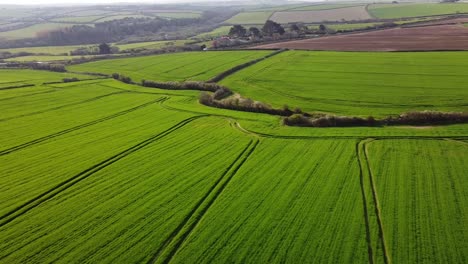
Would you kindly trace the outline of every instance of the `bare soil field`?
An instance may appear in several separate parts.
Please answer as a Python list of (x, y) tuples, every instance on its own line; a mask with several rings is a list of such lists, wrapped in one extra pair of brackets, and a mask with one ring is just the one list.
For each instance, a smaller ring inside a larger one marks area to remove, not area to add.
[(353, 7), (332, 9), (328, 10), (308, 11), (294, 11), (276, 12), (272, 15), (270, 19), (276, 22), (281, 23), (288, 23), (299, 22), (310, 23), (328, 21), (336, 21), (347, 20), (345, 21), (358, 20), (370, 19), (372, 18), (368, 13), (365, 8), (365, 6), (355, 6)]
[(257, 46), (254, 48), (259, 49), (286, 48), (291, 49), (314, 50), (351, 51), (417, 51), (468, 50), (468, 28), (460, 24), (451, 25), (451, 23), (446, 25), (440, 25), (404, 28), (399, 28), (384, 30), (361, 33), (342, 35), (295, 41), (284, 42)]

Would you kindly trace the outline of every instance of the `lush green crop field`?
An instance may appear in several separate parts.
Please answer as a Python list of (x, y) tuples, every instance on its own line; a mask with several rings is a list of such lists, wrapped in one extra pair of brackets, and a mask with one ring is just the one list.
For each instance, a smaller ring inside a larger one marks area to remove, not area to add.
[(389, 253), (394, 263), (462, 263), (466, 261), (468, 243), (466, 239), (468, 235), (467, 222), (468, 215), (466, 190), (468, 189), (467, 174), (468, 168), (467, 143), (454, 141), (434, 140), (384, 140), (367, 143), (368, 156), (381, 209), (384, 232)]
[(92, 79), (96, 77), (86, 75), (67, 73), (56, 73), (44, 71), (22, 70), (10, 70), (2, 69), (1, 72), (2, 75), (0, 81), (0, 90), (3, 89), (14, 86), (29, 84), (35, 85), (44, 83), (45, 82), (51, 82), (60, 81), (64, 78), (77, 78), (81, 80)]
[(320, 263), (364, 263), (368, 260), (365, 236), (365, 226), (362, 216), (363, 211), (360, 194), (358, 164), (355, 158), (355, 142), (344, 140), (289, 141), (274, 139), (262, 141), (253, 154), (237, 173), (230, 186), (226, 188), (209, 211), (183, 243), (171, 263), (281, 263), (286, 261), (292, 263), (305, 263), (312, 259)]
[(384, 19), (397, 18), (407, 17), (428, 16), (461, 13), (468, 13), (468, 4), (464, 3), (425, 3), (423, 4), (400, 4), (396, 5), (392, 4), (376, 4), (370, 5), (369, 10), (370, 14), (375, 17)]
[[(278, 116), (213, 108), (198, 104), (199, 91), (177, 91), (129, 85), (110, 79), (94, 79), (71, 83), (41, 84), (47, 81), (60, 81), (64, 76), (85, 79), (91, 76), (28, 70), (0, 70), (0, 87), (29, 83), (36, 86), (0, 90), (0, 263), (310, 263), (465, 263), (468, 256), (466, 249), (468, 207), (466, 173), (467, 168), (468, 125), (405, 127), (302, 128), (284, 126)], [(468, 98), (465, 83), (467, 66), (466, 53), (350, 53), (289, 51), (267, 59), (232, 75), (222, 82), (243, 95), (275, 105), (296, 104), (308, 110), (346, 114), (379, 115), (429, 107), (440, 110), (466, 111)], [(270, 53), (253, 51), (183, 53), (100, 61), (69, 67), (75, 71), (122, 73), (138, 80), (142, 78), (167, 81), (192, 79), (205, 80), (229, 68)]]
[(273, 13), (274, 12), (266, 11), (258, 11), (254, 12), (244, 12), (240, 13), (229, 19), (224, 22), (226, 24), (264, 24)]
[(78, 72), (97, 72), (111, 74), (115, 72), (129, 76), (135, 81), (139, 81), (143, 79), (150, 80), (171, 81), (194, 80), (207, 80), (226, 70), (238, 65), (271, 53), (271, 51), (262, 51), (258, 52), (252, 51), (235, 51), (233, 52), (196, 52), (172, 54), (143, 57), (107, 60), (75, 65), (69, 67), (70, 70)]
[(259, 63), (225, 79), (222, 83), (245, 96), (280, 107), (286, 104), (293, 108), (299, 107), (307, 111), (329, 112), (339, 114), (369, 116), (367, 115), (382, 116), (396, 114), (413, 110), (428, 110), (467, 111), (468, 89), (466, 82), (466, 72), (468, 68), (468, 52), (442, 53), (433, 52), (427, 53), (369, 53), (288, 51)]

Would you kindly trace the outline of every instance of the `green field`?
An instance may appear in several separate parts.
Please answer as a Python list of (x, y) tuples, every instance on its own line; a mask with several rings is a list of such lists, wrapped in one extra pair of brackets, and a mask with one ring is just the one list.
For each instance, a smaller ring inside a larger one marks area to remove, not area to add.
[(372, 142), (367, 145), (369, 162), (372, 172), (381, 207), (382, 219), (386, 242), (394, 263), (422, 263), (434, 260), (445, 263), (463, 263), (466, 258), (466, 252), (462, 249), (468, 247), (467, 235), (468, 199), (466, 192), (468, 186), (465, 172), (468, 170), (468, 158), (466, 154), (468, 144), (456, 141), (432, 140), (389, 140)]
[(369, 10), (370, 14), (375, 17), (384, 19), (399, 18), (407, 17), (430, 16), (450, 14), (461, 13), (468, 13), (468, 4), (464, 3), (443, 3), (435, 4), (425, 3), (423, 4), (397, 4), (399, 5), (391, 4), (376, 4), (370, 5)]
[[(0, 70), (0, 233), (0, 263), (380, 263), (465, 263), (467, 258), (468, 206), (466, 174), (467, 169), (468, 124), (416, 127), (412, 126), (327, 128), (290, 127), (283, 125), (279, 116), (206, 107), (198, 102), (199, 91), (176, 91), (130, 85), (108, 78), (101, 79), (88, 75), (28, 70)], [(467, 56), (465, 52), (389, 53), (324, 52), (286, 51), (231, 75), (222, 82), (241, 94), (278, 106), (288, 104), (312, 111), (323, 111), (341, 114), (378, 116), (413, 109), (467, 111), (468, 101), (466, 82)], [(68, 67), (74, 71), (123, 73), (137, 80), (144, 78), (163, 81), (206, 80), (232, 67), (266, 55), (272, 51), (222, 51), (181, 53), (100, 61)], [(42, 84), (61, 80), (66, 77), (78, 77), (80, 82)], [(19, 84), (34, 84), (30, 87), (1, 89)]]
[(214, 38), (219, 37), (224, 35), (228, 35), (229, 32), (231, 28), (231, 26), (221, 26), (209, 32), (202, 33), (193, 37), (193, 38), (197, 39), (210, 38)]
[(69, 23), (43, 23), (41, 24), (37, 24), (27, 27), (15, 30), (0, 32), (0, 38), (11, 39), (9, 40), (14, 39), (31, 38), (36, 37), (38, 33), (46, 31), (54, 30), (62, 28), (71, 27), (75, 24)]
[(283, 11), (306, 11), (325, 10), (336, 9), (350, 7), (356, 6), (360, 6), (363, 4), (317, 4), (313, 5), (311, 5), (305, 6), (282, 10)]
[(240, 13), (229, 19), (224, 22), (226, 24), (248, 24), (246, 25), (253, 24), (264, 24), (273, 13), (274, 12), (264, 11), (257, 11), (255, 12), (244, 12)]
[(134, 81), (149, 80), (168, 81), (197, 80), (208, 80), (218, 74), (235, 66), (266, 55), (272, 51), (263, 51), (259, 52), (249, 51), (236, 51), (234, 52), (199, 52), (181, 53), (151, 56), (141, 58), (117, 59), (100, 61), (70, 66), (69, 69), (76, 72), (95, 72), (111, 74), (116, 72), (131, 77)]
[(465, 82), (468, 63), (466, 52), (443, 53), (438, 52), (422, 53), (374, 53), (289, 51), (259, 63), (225, 79), (222, 83), (245, 96), (280, 107), (286, 104), (293, 108), (299, 107), (307, 111), (314, 111), (348, 115), (375, 116), (383, 116), (416, 110), (467, 111), (468, 89)]
[(193, 12), (157, 12), (152, 14), (159, 17), (176, 19), (187, 18), (197, 18), (201, 17), (201, 13)]

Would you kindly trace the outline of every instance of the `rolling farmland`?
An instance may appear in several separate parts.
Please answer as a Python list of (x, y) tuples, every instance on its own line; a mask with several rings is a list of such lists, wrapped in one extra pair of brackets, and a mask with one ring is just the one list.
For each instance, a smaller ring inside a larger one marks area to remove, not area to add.
[[(0, 263), (216, 263), (465, 263), (468, 258), (466, 239), (468, 204), (466, 185), (468, 125), (304, 128), (284, 126), (280, 116), (208, 107), (198, 102), (200, 91), (168, 90), (126, 84), (112, 79), (76, 73), (54, 73), (45, 71), (0, 69)], [(236, 72), (219, 82), (241, 95), (279, 107), (285, 104), (312, 112), (317, 111), (341, 115), (384, 116), (414, 110), (468, 111), (467, 52), (381, 53), (285, 51)], [(195, 52), (106, 60), (69, 66), (69, 72), (122, 73), (137, 82), (143, 79), (162, 81), (207, 80), (231, 68), (272, 53), (272, 51), (217, 51), (213, 52)], [(59, 81), (76, 76), (80, 81), (67, 83)]]

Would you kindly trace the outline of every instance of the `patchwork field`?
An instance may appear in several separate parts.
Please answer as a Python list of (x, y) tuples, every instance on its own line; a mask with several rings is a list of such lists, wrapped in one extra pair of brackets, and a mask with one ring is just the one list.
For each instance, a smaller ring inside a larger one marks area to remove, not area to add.
[(345, 21), (370, 19), (371, 17), (366, 10), (364, 6), (356, 6), (354, 7), (340, 8), (323, 10), (311, 11), (292, 11), (276, 12), (272, 15), (270, 19), (276, 22), (281, 23), (289, 23), (298, 22), (311, 23), (327, 21), (340, 21), (345, 20)]
[[(466, 176), (467, 167), (468, 124), (427, 127), (392, 126), (388, 127), (309, 128), (283, 126), (279, 116), (214, 108), (198, 103), (199, 91), (176, 91), (130, 85), (110, 79), (98, 79), (90, 75), (27, 70), (0, 70), (0, 263), (227, 263), (375, 263), (464, 263), (468, 256), (466, 249), (468, 206)], [(286, 51), (232, 74), (221, 82), (242, 95), (281, 107), (285, 103), (305, 110), (357, 115), (386, 115), (414, 109), (468, 111), (468, 90), (466, 86), (467, 52), (383, 53)], [(272, 51), (223, 51), (182, 53), (101, 61), (71, 66), (69, 70), (108, 73), (119, 72), (138, 80), (143, 78), (166, 81), (206, 80), (232, 67), (266, 55)], [(66, 77), (76, 77), (82, 81), (67, 83), (43, 83), (59, 81)], [(13, 89), (15, 84), (28, 84), (33, 86)]]

